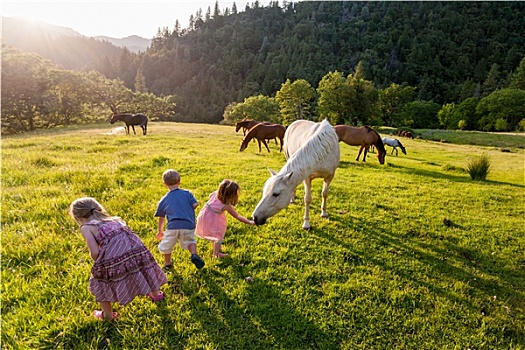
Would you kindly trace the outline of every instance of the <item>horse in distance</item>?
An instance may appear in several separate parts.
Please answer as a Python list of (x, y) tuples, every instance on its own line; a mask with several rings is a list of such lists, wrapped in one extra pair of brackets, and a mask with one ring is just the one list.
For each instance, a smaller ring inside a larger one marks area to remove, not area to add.
[(284, 153), (287, 160), (285, 164), (278, 173), (270, 169), (271, 175), (264, 184), (262, 197), (251, 216), (257, 225), (262, 225), (266, 223), (267, 219), (273, 216), (286, 207), (293, 201), (296, 187), (303, 181), (305, 192), (304, 198), (305, 210), (302, 228), (307, 230), (311, 229), (310, 222), (309, 207), (312, 200), (311, 189), (311, 181), (316, 178), (323, 178), (321, 217), (325, 218), (329, 216), (326, 210), (329, 186), (335, 175), (335, 171), (339, 167), (340, 151), (337, 134), (334, 129), (327, 120), (317, 123), (305, 120), (297, 120), (287, 127), (284, 139)]
[(269, 125), (273, 123), (267, 122), (261, 122), (251, 119), (244, 119), (236, 123), (236, 130), (234, 131), (238, 132), (242, 127), (243, 131), (243, 136), (245, 136), (247, 131), (249, 130), (256, 125), (261, 123)]
[(246, 135), (241, 142), (241, 145), (239, 151), (246, 149), (249, 143), (252, 139), (256, 139), (258, 141), (259, 149), (259, 154), (261, 151), (261, 141), (269, 152), (271, 152), (265, 140), (278, 138), (280, 142), (280, 152), (283, 148), (283, 141), (286, 129), (285, 127), (279, 124), (274, 124), (266, 125), (268, 124), (259, 123), (250, 129)]
[(386, 150), (379, 134), (373, 129), (367, 126), (357, 127), (342, 125), (336, 125), (334, 128), (338, 137), (339, 141), (351, 146), (360, 146), (360, 148), (356, 160), (357, 162), (363, 150), (364, 150), (363, 158), (363, 162), (366, 162), (366, 157), (369, 147), (373, 145), (377, 150), (377, 157), (380, 164), (384, 164), (386, 154)]
[(386, 145), (393, 147), (391, 153), (392, 155), (395, 149), (396, 155), (397, 156), (398, 155), (398, 151), (397, 148), (400, 148), (403, 154), (407, 154), (405, 148), (398, 139), (383, 137), (382, 140), (383, 144)]
[(136, 114), (124, 113), (113, 114), (110, 120), (110, 123), (113, 124), (117, 121), (123, 121), (126, 126), (126, 134), (130, 134), (129, 128), (132, 127), (134, 134), (136, 134), (134, 126), (139, 125), (143, 131), (143, 135), (147, 135), (147, 130), (148, 118), (146, 115), (139, 113)]

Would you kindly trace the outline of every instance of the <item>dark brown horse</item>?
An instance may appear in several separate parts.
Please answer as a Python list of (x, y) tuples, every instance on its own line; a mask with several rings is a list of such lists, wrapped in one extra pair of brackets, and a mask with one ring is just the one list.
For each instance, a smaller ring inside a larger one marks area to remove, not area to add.
[(126, 131), (128, 135), (130, 126), (132, 127), (134, 134), (136, 134), (134, 126), (139, 125), (143, 131), (143, 135), (147, 134), (148, 117), (140, 113), (136, 114), (124, 113), (120, 113), (118, 114), (114, 114), (111, 119), (109, 123), (113, 124), (117, 121), (121, 121), (125, 122), (126, 126)]
[(245, 136), (246, 135), (246, 131), (251, 129), (254, 126), (260, 123), (260, 122), (255, 120), (249, 119), (244, 119), (236, 123), (236, 130), (234, 131), (238, 132), (242, 127), (243, 131), (243, 135)]
[[(238, 132), (242, 127), (243, 131), (243, 135), (246, 136), (246, 131), (250, 130), (253, 127), (258, 124), (272, 125), (274, 123), (266, 122), (260, 122), (255, 120), (249, 119), (244, 119), (236, 123), (236, 132)], [(277, 146), (277, 140), (275, 137), (275, 143)]]
[(246, 149), (249, 143), (253, 139), (257, 139), (259, 146), (259, 154), (261, 151), (261, 141), (265, 146), (269, 153), (270, 150), (265, 140), (279, 138), (280, 142), (280, 153), (282, 150), (283, 144), (283, 140), (286, 129), (284, 126), (277, 124), (271, 124), (269, 125), (260, 123), (251, 128), (248, 132), (245, 137), (242, 141), (239, 151)]
[(360, 149), (356, 159), (358, 161), (362, 151), (364, 150), (363, 161), (366, 162), (366, 157), (368, 149), (372, 144), (378, 151), (377, 157), (381, 165), (384, 164), (386, 154), (386, 150), (379, 134), (373, 129), (367, 126), (355, 127), (344, 125), (336, 125), (334, 128), (339, 138), (339, 140), (351, 146), (360, 146)]

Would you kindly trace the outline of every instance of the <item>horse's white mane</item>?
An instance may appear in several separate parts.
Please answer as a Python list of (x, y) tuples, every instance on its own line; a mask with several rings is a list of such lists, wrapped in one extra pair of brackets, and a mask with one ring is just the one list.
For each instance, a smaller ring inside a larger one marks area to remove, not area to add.
[[(306, 139), (304, 144), (291, 156), (281, 170), (280, 173), (286, 174), (290, 172), (294, 172), (294, 175), (300, 177), (301, 181), (308, 175), (307, 172), (311, 172), (317, 169), (313, 169), (313, 168), (327, 158), (332, 156), (334, 144), (338, 146), (338, 138), (331, 124), (325, 119), (320, 124), (314, 124), (319, 127), (310, 138)], [(302, 137), (304, 135), (294, 134), (293, 137)], [(336, 161), (339, 161), (338, 156)]]

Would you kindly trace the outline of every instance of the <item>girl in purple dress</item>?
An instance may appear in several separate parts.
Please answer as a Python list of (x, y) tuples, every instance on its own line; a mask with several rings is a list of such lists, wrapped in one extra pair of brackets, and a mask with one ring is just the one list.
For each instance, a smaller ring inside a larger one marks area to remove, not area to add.
[(74, 200), (69, 209), (70, 214), (80, 226), (80, 231), (87, 244), (94, 263), (91, 269), (91, 275), (89, 281), (89, 290), (100, 304), (102, 310), (96, 310), (92, 313), (96, 318), (108, 320), (116, 319), (119, 315), (112, 309), (112, 303), (117, 302), (121, 305), (125, 305), (130, 302), (138, 295), (146, 295), (154, 301), (163, 300), (164, 296), (160, 290), (160, 286), (167, 283), (167, 278), (151, 253), (136, 234), (118, 217), (112, 217), (106, 211), (94, 198), (87, 197)]
[(221, 182), (218, 189), (209, 195), (209, 200), (201, 210), (197, 218), (195, 234), (200, 237), (206, 239), (212, 242), (213, 250), (213, 257), (221, 258), (228, 255), (220, 251), (222, 242), (226, 232), (227, 227), (226, 212), (238, 220), (249, 225), (255, 225), (254, 221), (248, 219), (237, 213), (234, 207), (238, 202), (238, 198), (240, 189), (236, 182), (226, 179)]

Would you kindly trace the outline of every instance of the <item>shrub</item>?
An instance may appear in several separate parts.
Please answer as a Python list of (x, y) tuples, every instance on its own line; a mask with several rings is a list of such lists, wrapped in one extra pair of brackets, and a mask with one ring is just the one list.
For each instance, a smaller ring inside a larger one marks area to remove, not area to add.
[(468, 162), (466, 169), (470, 176), (472, 180), (485, 180), (489, 172), (491, 164), (490, 158), (486, 154), (482, 154), (481, 156), (471, 160)]
[(525, 131), (525, 118), (523, 118), (519, 123), (517, 129), (519, 131)]
[(459, 130), (463, 130), (467, 127), (467, 123), (466, 121), (462, 119), (462, 121), (461, 119), (458, 123), (458, 128)]
[(500, 118), (498, 120), (497, 118), (495, 125), (495, 129), (498, 131), (503, 131), (507, 130), (508, 126), (507, 120)]

